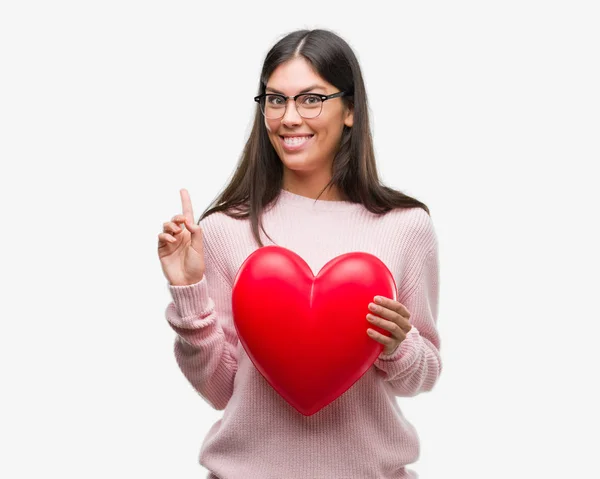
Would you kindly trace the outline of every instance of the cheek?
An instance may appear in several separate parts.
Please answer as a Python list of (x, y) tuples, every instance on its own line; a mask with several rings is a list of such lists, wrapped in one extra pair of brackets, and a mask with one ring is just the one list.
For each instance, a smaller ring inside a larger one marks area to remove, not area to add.
[(278, 132), (278, 125), (275, 125), (273, 122), (265, 121), (265, 125), (269, 139), (272, 145), (275, 149), (279, 148), (277, 130)]
[(272, 134), (275, 130), (276, 132), (276, 125), (272, 122), (269, 121), (265, 119), (264, 122), (266, 128), (269, 134)]
[(338, 122), (331, 121), (327, 121), (320, 124), (312, 127), (313, 131), (318, 134), (317, 139), (319, 144), (324, 148), (330, 150), (334, 148), (341, 138), (341, 134), (342, 130), (339, 126)]

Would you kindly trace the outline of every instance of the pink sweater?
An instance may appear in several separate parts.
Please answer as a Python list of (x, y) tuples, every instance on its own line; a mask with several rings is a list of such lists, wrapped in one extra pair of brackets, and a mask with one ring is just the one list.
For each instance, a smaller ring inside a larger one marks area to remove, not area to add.
[[(432, 389), (441, 372), (440, 339), (436, 328), (439, 286), (438, 241), (430, 216), (423, 209), (394, 210), (379, 218), (359, 204), (341, 201), (314, 200), (282, 190), (281, 195), (263, 213), (263, 225), (276, 244), (298, 253), (316, 274), (332, 258), (351, 251), (367, 251), (382, 260), (394, 275), (398, 290), (397, 300), (411, 311), (412, 330), (391, 356), (380, 355), (371, 368), (341, 396), (311, 416), (304, 416), (281, 398), (254, 366), (237, 337), (231, 311), (231, 295), (233, 280), (242, 263), (257, 247), (251, 233), (249, 220), (237, 220), (216, 212), (201, 220), (206, 266), (204, 278), (196, 284), (185, 286), (168, 286), (173, 299), (166, 309), (166, 318), (176, 334), (174, 346), (175, 358), (183, 374), (196, 391), (215, 409), (224, 410), (223, 415), (210, 429), (201, 447), (199, 463), (212, 472), (209, 477), (223, 479), (395, 479), (418, 477), (415, 471), (404, 467), (418, 460), (420, 445), (416, 430), (404, 416), (397, 403), (396, 396), (412, 396)], [(260, 231), (264, 245), (274, 244)]]

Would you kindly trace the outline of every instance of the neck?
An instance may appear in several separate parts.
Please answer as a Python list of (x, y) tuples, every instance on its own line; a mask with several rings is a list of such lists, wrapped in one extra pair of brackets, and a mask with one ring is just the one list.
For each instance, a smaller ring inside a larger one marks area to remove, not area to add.
[[(283, 189), (292, 193), (312, 199), (316, 199), (326, 185), (330, 181), (331, 177), (323, 178), (312, 178), (300, 177), (296, 175), (284, 175), (283, 182)], [(348, 199), (344, 193), (335, 185), (330, 185), (318, 198), (319, 200), (330, 201), (348, 201)]]

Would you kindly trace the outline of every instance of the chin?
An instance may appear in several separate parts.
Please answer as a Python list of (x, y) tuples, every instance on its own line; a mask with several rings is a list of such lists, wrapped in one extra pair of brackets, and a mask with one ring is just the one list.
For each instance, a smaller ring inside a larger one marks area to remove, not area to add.
[(282, 162), (288, 169), (302, 171), (306, 171), (310, 169), (311, 163), (310, 159), (305, 157), (299, 158), (291, 158), (284, 155), (282, 160), (280, 156)]

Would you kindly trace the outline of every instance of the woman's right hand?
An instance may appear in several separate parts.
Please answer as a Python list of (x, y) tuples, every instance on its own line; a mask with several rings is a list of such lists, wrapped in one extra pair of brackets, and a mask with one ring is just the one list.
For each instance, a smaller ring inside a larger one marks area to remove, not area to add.
[(158, 253), (164, 275), (172, 286), (181, 286), (195, 284), (203, 278), (205, 267), (202, 234), (201, 226), (194, 224), (193, 210), (189, 194), (186, 189), (180, 189), (183, 214), (175, 215), (170, 221), (163, 224), (163, 232), (158, 235)]

